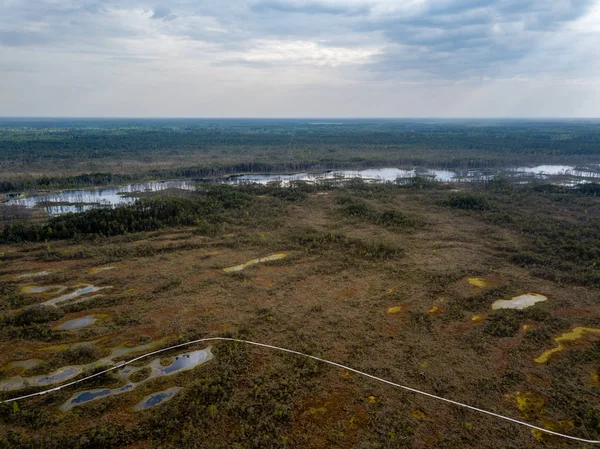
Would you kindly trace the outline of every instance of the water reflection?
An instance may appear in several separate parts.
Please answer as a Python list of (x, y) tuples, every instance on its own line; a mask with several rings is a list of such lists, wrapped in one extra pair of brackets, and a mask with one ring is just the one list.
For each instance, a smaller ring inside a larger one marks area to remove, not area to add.
[[(232, 185), (246, 183), (267, 184), (271, 182), (279, 182), (284, 186), (288, 186), (294, 181), (316, 182), (323, 180), (342, 180), (358, 178), (374, 182), (392, 182), (417, 176), (429, 177), (440, 182), (470, 182), (491, 180), (497, 173), (513, 177), (531, 177), (541, 179), (552, 177), (569, 177), (579, 179), (595, 179), (600, 178), (598, 166), (579, 167), (566, 165), (540, 165), (532, 167), (510, 167), (494, 169), (477, 169), (461, 170), (433, 169), (421, 167), (413, 169), (389, 168), (375, 168), (359, 170), (334, 170), (322, 173), (311, 173), (305, 172), (290, 174), (243, 174), (210, 181)], [(70, 212), (81, 212), (96, 207), (108, 207), (121, 204), (130, 204), (136, 201), (137, 197), (127, 196), (139, 192), (154, 192), (170, 189), (195, 190), (196, 186), (194, 181), (184, 180), (167, 181), (132, 184), (116, 188), (108, 188), (88, 190), (69, 190), (57, 193), (26, 197), (15, 195), (5, 204), (42, 208), (51, 215), (55, 215)]]
[(280, 182), (284, 186), (288, 186), (293, 181), (299, 181), (314, 182), (322, 180), (341, 180), (359, 178), (367, 181), (382, 182), (393, 182), (399, 179), (408, 179), (416, 176), (429, 177), (440, 182), (470, 182), (491, 180), (495, 175), (502, 173), (512, 176), (532, 176), (542, 178), (550, 176), (569, 176), (579, 178), (600, 178), (600, 173), (589, 169), (580, 169), (574, 166), (556, 165), (541, 165), (533, 167), (513, 167), (501, 169), (485, 169), (451, 170), (419, 168), (409, 170), (396, 168), (382, 168), (358, 170), (340, 170), (323, 173), (302, 173), (282, 175), (278, 174), (249, 174), (230, 177), (220, 181), (230, 184), (250, 183), (267, 184), (275, 181)]
[(25, 294), (31, 294), (52, 293), (57, 294), (67, 289), (67, 286), (55, 285), (50, 285), (48, 286), (26, 286), (21, 289), (21, 292)]
[(95, 207), (104, 206), (112, 206), (120, 204), (130, 204), (136, 201), (135, 197), (126, 196), (137, 192), (156, 192), (172, 188), (186, 190), (192, 190), (196, 187), (194, 182), (185, 180), (176, 180), (172, 181), (154, 182), (128, 185), (117, 188), (110, 188), (87, 190), (68, 190), (61, 192), (45, 195), (40, 195), (22, 198), (16, 198), (12, 199), (5, 204), (10, 205), (22, 205), (30, 208), (35, 206), (39, 206), (51, 215), (54, 215), (71, 212), (81, 212)]
[(76, 393), (66, 402), (58, 408), (62, 411), (67, 411), (77, 405), (90, 402), (108, 396), (117, 395), (135, 389), (135, 384), (126, 384), (125, 386), (114, 389), (95, 389)]
[[(167, 343), (168, 339), (164, 338), (149, 343), (133, 347), (122, 346), (113, 347), (109, 356), (85, 365), (75, 365), (63, 367), (47, 375), (34, 376), (25, 378), (20, 376), (13, 377), (0, 381), (0, 391), (10, 391), (19, 390), (29, 386), (44, 386), (57, 384), (63, 381), (70, 380), (87, 370), (93, 369), (103, 366), (113, 366), (119, 358), (137, 353), (146, 352), (154, 349)], [(45, 351), (63, 351), (70, 348), (73, 349), (97, 344), (98, 340), (93, 342), (80, 342), (69, 345), (66, 344), (44, 348)], [(207, 354), (205, 361), (212, 358), (210, 347), (205, 350)]]
[[(172, 375), (192, 369), (212, 359), (213, 355), (210, 346), (205, 349), (182, 354), (176, 356), (172, 363), (166, 366), (162, 366), (161, 359), (155, 359), (144, 367), (125, 367), (117, 372), (117, 376), (123, 379), (127, 379), (134, 373), (147, 367), (151, 368), (151, 373), (147, 378), (136, 383), (129, 382), (123, 387), (115, 389), (97, 389), (84, 391), (75, 393), (68, 401), (61, 405), (60, 409), (64, 411), (68, 410), (75, 406), (95, 400), (107, 396), (120, 394), (124, 392), (129, 391), (146, 382), (154, 378)], [(144, 398), (136, 407), (140, 410), (158, 404), (173, 395), (179, 390), (170, 389)]]
[(533, 167), (520, 167), (507, 169), (509, 172), (524, 173), (524, 174), (535, 175), (544, 178), (551, 176), (572, 176), (582, 178), (596, 178), (600, 177), (600, 173), (587, 170), (583, 170), (573, 166), (559, 165), (541, 165)]
[(149, 377), (150, 378), (160, 377), (174, 374), (192, 369), (205, 362), (212, 359), (213, 356), (209, 347), (207, 349), (195, 351), (177, 356), (173, 362), (167, 366), (162, 366), (160, 359), (157, 359), (151, 362), (149, 366), (152, 368), (152, 372)]
[(158, 405), (165, 402), (170, 399), (174, 397), (181, 389), (181, 387), (171, 387), (169, 389), (151, 394), (142, 399), (142, 400), (131, 409), (134, 411), (139, 411), (147, 409)]
[(73, 366), (61, 368), (48, 375), (43, 375), (26, 378), (19, 376), (13, 377), (3, 381), (0, 381), (0, 391), (10, 391), (19, 390), (28, 387), (43, 387), (53, 385), (73, 378), (80, 374), (84, 371), (85, 366)]
[(63, 302), (68, 301), (77, 297), (83, 295), (96, 292), (108, 288), (113, 288), (111, 287), (98, 287), (88, 284), (84, 284), (74, 292), (63, 295), (44, 302), (41, 304), (45, 306), (57, 307), (57, 305)]
[(93, 315), (83, 317), (74, 319), (73, 319), (56, 326), (56, 329), (65, 330), (71, 330), (83, 328), (93, 324), (98, 321), (97, 317)]
[(301, 173), (284, 175), (278, 174), (247, 174), (229, 177), (223, 181), (228, 184), (255, 183), (264, 185), (275, 181), (280, 182), (285, 186), (289, 185), (292, 181), (302, 181), (313, 182), (323, 180), (349, 179), (358, 178), (380, 182), (394, 181), (400, 178), (408, 178), (416, 176), (416, 170), (407, 170), (395, 168), (379, 168), (377, 169), (351, 170), (345, 170), (331, 171), (323, 173)]

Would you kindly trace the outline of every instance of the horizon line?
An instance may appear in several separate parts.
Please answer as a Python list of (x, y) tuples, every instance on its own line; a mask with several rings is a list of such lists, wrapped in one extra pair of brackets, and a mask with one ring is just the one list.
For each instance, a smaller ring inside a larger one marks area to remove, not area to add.
[(4, 116), (0, 115), (0, 120), (11, 120), (50, 119), (54, 120), (58, 119), (111, 120), (600, 120), (600, 116), (574, 116), (570, 117), (548, 116), (488, 116), (474, 117), (466, 116), (454, 117), (434, 116), (428, 117), (416, 116), (412, 117), (408, 116), (386, 116), (372, 117), (344, 116), (335, 117), (303, 116), (284, 116), (280, 117), (272, 116), (258, 116), (254, 117), (246, 116), (138, 116), (28, 116)]

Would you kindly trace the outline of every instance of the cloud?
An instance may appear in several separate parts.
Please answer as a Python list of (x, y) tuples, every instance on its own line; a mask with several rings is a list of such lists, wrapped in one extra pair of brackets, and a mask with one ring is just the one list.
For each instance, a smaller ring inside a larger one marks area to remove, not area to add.
[[(225, 77), (245, 86), (299, 85), (304, 90), (308, 84), (315, 86), (352, 85), (366, 94), (380, 87), (427, 85), (434, 90), (441, 86), (459, 86), (499, 83), (503, 88), (525, 85), (515, 80), (521, 77), (551, 85), (550, 80), (573, 89), (591, 88), (600, 70), (600, 62), (595, 55), (600, 37), (600, 0), (232, 0), (217, 2), (210, 0), (133, 0), (125, 2), (109, 0), (3, 0), (0, 10), (0, 84), (16, 83), (19, 70), (27, 74), (29, 82), (45, 86), (66, 84), (65, 72), (82, 76), (92, 66), (96, 85), (109, 90), (123, 73), (148, 83), (183, 83), (198, 79), (200, 73), (206, 85), (217, 85)], [(543, 98), (536, 90), (535, 98)]]
[[(550, 2), (546, 0), (417, 0), (407, 1), (377, 0), (233, 0), (229, 2), (210, 2), (206, 0), (168, 0), (159, 5), (149, 5), (145, 0), (135, 0), (123, 4), (102, 0), (83, 2), (45, 0), (37, 6), (20, 2), (9, 3), (7, 20), (0, 19), (0, 46), (58, 45), (75, 47), (94, 38), (97, 48), (115, 44), (111, 39), (135, 35), (160, 36), (209, 42), (221, 46), (224, 52), (260, 51), (256, 43), (266, 41), (311, 42), (322, 48), (329, 47), (342, 53), (355, 49), (379, 47), (378, 56), (371, 61), (362, 59), (372, 73), (419, 71), (424, 75), (451, 79), (475, 74), (489, 75), (497, 69), (497, 65), (526, 57), (551, 33), (558, 33), (564, 25), (584, 16), (593, 4), (591, 0), (561, 0)], [(290, 53), (290, 62), (298, 60)], [(240, 59), (237, 54), (232, 59)]]
[(173, 20), (177, 18), (177, 15), (172, 13), (170, 9), (166, 7), (160, 5), (155, 8), (151, 17), (150, 16), (151, 19), (162, 20)]
[[(592, 5), (591, 1), (568, 2), (550, 2), (538, 0), (501, 1), (464, 1), (430, 1), (420, 10), (410, 15), (401, 15), (379, 18), (358, 26), (363, 29), (381, 31), (389, 44), (386, 51), (374, 63), (372, 70), (385, 72), (409, 70), (416, 70), (426, 75), (450, 79), (468, 76), (488, 76), (497, 74), (499, 69), (506, 70), (505, 64), (521, 60), (537, 50), (550, 34), (560, 33), (565, 24), (585, 15)], [(566, 46), (572, 44), (567, 36), (563, 36)]]
[(279, 0), (265, 0), (252, 4), (251, 9), (254, 13), (266, 13), (271, 12), (287, 14), (295, 14), (318, 15), (322, 14), (329, 15), (359, 15), (368, 13), (369, 9), (367, 5), (358, 5), (358, 7), (346, 4), (331, 2), (296, 1), (290, 0), (285, 1)]
[(343, 48), (328, 46), (324, 46), (308, 41), (292, 41), (262, 40), (253, 43), (252, 48), (248, 51), (237, 53), (233, 52), (224, 57), (222, 62), (232, 64), (248, 64), (256, 66), (266, 66), (284, 63), (296, 65), (331, 66), (335, 67), (350, 64), (363, 64), (378, 53), (378, 49)]
[(0, 45), (13, 47), (26, 46), (40, 44), (45, 44), (47, 40), (46, 36), (40, 33), (29, 32), (15, 31), (4, 31), (0, 30)]

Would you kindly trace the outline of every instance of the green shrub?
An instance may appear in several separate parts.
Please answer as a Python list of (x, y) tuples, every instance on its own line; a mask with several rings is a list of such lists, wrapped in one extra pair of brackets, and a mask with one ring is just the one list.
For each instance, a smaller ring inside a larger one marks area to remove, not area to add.
[(285, 201), (292, 202), (299, 202), (304, 200), (307, 198), (307, 194), (299, 189), (291, 188), (272, 188), (267, 193), (268, 195)]
[(29, 307), (11, 316), (5, 317), (2, 324), (14, 326), (24, 326), (47, 323), (58, 319), (62, 316), (62, 312), (55, 308), (41, 305), (38, 305)]
[(447, 206), (455, 209), (468, 210), (479, 211), (484, 210), (489, 208), (489, 204), (485, 197), (478, 194), (468, 193), (460, 193), (454, 195), (448, 199), (445, 203)]
[(403, 250), (399, 248), (380, 242), (370, 243), (358, 239), (350, 238), (341, 234), (329, 233), (324, 233), (312, 231), (301, 233), (295, 233), (290, 236), (290, 240), (297, 243), (300, 247), (309, 252), (314, 253), (320, 253), (330, 251), (338, 251), (354, 258), (377, 259), (387, 259), (397, 257), (403, 254)]
[(585, 184), (581, 184), (577, 186), (576, 191), (582, 194), (590, 196), (596, 196), (600, 195), (600, 184), (598, 183), (589, 183)]
[(487, 320), (482, 328), (484, 333), (497, 337), (511, 337), (515, 335), (519, 329), (520, 326), (517, 314), (518, 312), (511, 310), (498, 310)]
[(370, 207), (363, 203), (352, 203), (354, 204), (349, 204), (342, 209), (343, 213), (348, 217), (368, 219), (374, 215), (374, 211)]
[(421, 176), (416, 176), (409, 178), (400, 178), (396, 179), (395, 183), (402, 186), (406, 188), (417, 190), (436, 189), (443, 188), (443, 184), (435, 181), (430, 178)]
[(26, 297), (22, 294), (17, 292), (16, 288), (8, 283), (0, 284), (0, 310), (13, 309), (21, 307), (27, 303)]
[(401, 228), (414, 227), (419, 225), (419, 221), (412, 217), (411, 217), (404, 213), (396, 210), (386, 210), (379, 215), (374, 219), (378, 224), (389, 227), (397, 228)]
[(342, 213), (346, 216), (352, 218), (359, 218), (383, 226), (394, 228), (405, 228), (414, 227), (420, 224), (420, 221), (400, 211), (393, 209), (388, 209), (380, 213), (364, 202), (357, 201), (350, 197), (346, 196), (342, 196), (335, 201), (339, 204), (343, 204)]

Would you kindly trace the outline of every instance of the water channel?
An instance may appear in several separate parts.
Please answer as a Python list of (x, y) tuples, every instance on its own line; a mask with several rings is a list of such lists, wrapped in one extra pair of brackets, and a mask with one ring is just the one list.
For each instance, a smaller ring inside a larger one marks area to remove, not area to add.
[[(511, 167), (493, 170), (444, 170), (420, 168), (416, 169), (386, 168), (375, 168), (359, 170), (334, 170), (321, 173), (269, 174), (243, 174), (215, 180), (213, 182), (233, 185), (247, 183), (267, 184), (271, 182), (280, 182), (282, 186), (288, 186), (295, 181), (315, 182), (329, 180), (344, 180), (356, 178), (374, 182), (392, 182), (398, 179), (405, 179), (417, 176), (424, 176), (440, 182), (473, 182), (490, 180), (497, 174), (501, 173), (526, 182), (532, 179), (551, 179), (556, 177), (557, 182), (568, 185), (595, 180), (600, 181), (600, 164), (583, 168), (566, 165), (540, 165), (533, 167)], [(45, 210), (50, 216), (71, 212), (80, 212), (97, 207), (108, 207), (123, 204), (131, 204), (137, 200), (136, 194), (147, 192), (156, 192), (168, 189), (196, 190), (196, 183), (191, 180), (170, 180), (165, 181), (131, 184), (116, 188), (68, 190), (54, 193), (28, 196), (19, 196), (6, 202), (6, 205), (18, 205), (30, 208), (36, 207)]]

